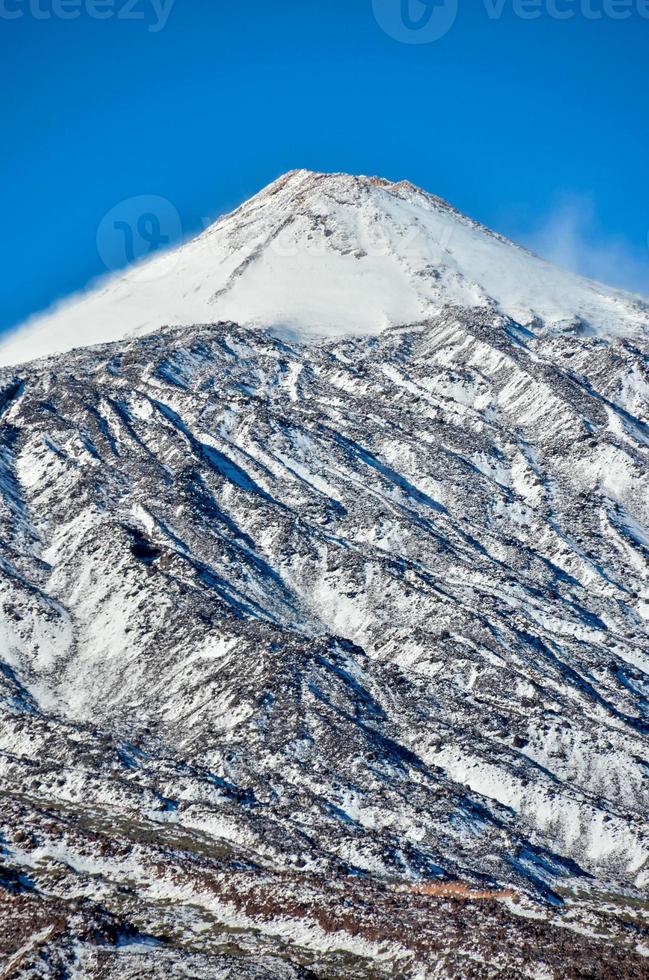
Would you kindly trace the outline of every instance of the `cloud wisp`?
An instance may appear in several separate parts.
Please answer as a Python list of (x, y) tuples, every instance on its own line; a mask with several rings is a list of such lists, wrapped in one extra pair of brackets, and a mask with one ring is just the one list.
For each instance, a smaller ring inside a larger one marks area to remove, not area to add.
[(635, 252), (624, 237), (603, 234), (598, 226), (595, 208), (592, 201), (585, 197), (572, 196), (563, 198), (544, 221), (521, 236), (522, 242), (539, 255), (562, 267), (607, 284), (649, 297), (649, 243), (645, 249), (645, 257)]

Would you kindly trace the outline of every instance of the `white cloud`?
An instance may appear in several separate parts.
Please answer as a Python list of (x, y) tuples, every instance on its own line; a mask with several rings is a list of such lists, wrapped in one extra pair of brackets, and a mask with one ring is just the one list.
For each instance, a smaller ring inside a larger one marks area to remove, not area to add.
[(607, 236), (599, 229), (593, 204), (588, 198), (571, 197), (563, 199), (545, 221), (522, 237), (523, 243), (538, 254), (560, 266), (570, 269), (580, 274), (617, 287), (649, 296), (649, 245), (646, 241), (644, 256), (636, 253), (622, 236)]

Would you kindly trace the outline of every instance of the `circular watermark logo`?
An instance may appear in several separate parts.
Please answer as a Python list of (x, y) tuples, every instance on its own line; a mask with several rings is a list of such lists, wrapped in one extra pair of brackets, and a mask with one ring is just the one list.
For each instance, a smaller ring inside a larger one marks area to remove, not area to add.
[[(169, 200), (156, 195), (139, 195), (119, 202), (102, 219), (97, 230), (96, 242), (98, 254), (108, 270), (115, 271), (137, 263), (141, 263), (157, 251), (167, 249), (174, 243), (180, 240), (182, 235), (182, 222), (179, 212)], [(143, 263), (137, 267), (137, 278), (149, 279), (164, 275), (167, 270), (163, 263)]]
[(445, 36), (454, 25), (458, 12), (458, 0), (372, 0), (375, 19), (384, 32), (397, 41), (409, 44), (427, 44), (438, 40)]

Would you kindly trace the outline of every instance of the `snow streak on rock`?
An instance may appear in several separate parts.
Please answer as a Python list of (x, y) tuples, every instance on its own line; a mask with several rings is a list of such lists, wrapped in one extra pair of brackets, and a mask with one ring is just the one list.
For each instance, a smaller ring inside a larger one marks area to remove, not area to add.
[(12, 926), (0, 945), (27, 975), (132, 976), (378, 977), (482, 976), (645, 976), (647, 856), (649, 410), (646, 342), (547, 331), (480, 305), (450, 308), (408, 327), (302, 344), (228, 322), (175, 329), (5, 370), (0, 376), (1, 776), (5, 805), (3, 882)]

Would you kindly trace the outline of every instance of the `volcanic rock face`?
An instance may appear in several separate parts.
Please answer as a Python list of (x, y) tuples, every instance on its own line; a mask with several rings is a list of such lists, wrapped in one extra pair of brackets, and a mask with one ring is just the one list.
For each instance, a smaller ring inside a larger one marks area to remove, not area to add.
[(230, 322), (173, 328), (0, 371), (0, 775), (3, 800), (0, 947), (4, 976), (155, 977), (647, 977), (648, 737), (649, 374), (646, 343), (638, 330), (625, 337), (518, 323), (494, 304), (447, 305), (425, 319), (374, 334), (293, 341)]

